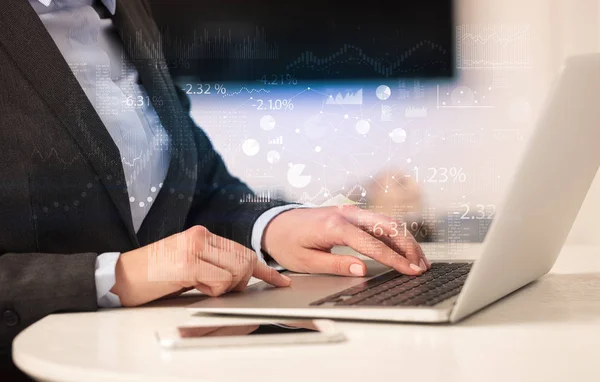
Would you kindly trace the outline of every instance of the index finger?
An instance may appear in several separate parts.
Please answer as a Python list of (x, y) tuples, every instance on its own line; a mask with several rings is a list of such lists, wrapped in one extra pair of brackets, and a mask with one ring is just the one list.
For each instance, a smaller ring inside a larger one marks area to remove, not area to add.
[(346, 245), (358, 252), (375, 260), (382, 264), (390, 267), (401, 273), (409, 275), (420, 275), (425, 269), (421, 268), (418, 264), (412, 263), (406, 258), (379, 240), (350, 222), (346, 221), (337, 228), (336, 238), (336, 242)]
[[(252, 276), (262, 280), (272, 285), (279, 287), (285, 287), (291, 285), (291, 280), (289, 277), (282, 275), (276, 270), (270, 267), (265, 263), (260, 261), (256, 261)], [(227, 239), (217, 235), (213, 234), (210, 237), (210, 244), (228, 253), (236, 253), (245, 254), (249, 256), (257, 256), (255, 252), (244, 246), (232, 240)], [(243, 279), (239, 284), (234, 286), (234, 288), (244, 286), (248, 281), (247, 279)]]
[(291, 283), (291, 279), (288, 277), (279, 273), (278, 271), (270, 267), (266, 264), (258, 260), (254, 269), (253, 276), (266, 282), (274, 286), (279, 287), (288, 287)]

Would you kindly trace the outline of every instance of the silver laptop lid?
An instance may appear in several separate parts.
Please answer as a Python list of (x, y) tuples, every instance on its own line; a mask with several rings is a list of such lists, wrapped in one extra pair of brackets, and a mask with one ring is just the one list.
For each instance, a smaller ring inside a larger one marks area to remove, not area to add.
[(600, 89), (600, 54), (571, 57), (562, 69), (551, 90), (537, 124), (499, 210), (484, 241), (481, 256), (475, 263), (452, 312), (451, 321), (457, 321), (536, 279), (549, 271), (555, 262), (581, 206), (600, 164), (600, 102), (596, 94)]

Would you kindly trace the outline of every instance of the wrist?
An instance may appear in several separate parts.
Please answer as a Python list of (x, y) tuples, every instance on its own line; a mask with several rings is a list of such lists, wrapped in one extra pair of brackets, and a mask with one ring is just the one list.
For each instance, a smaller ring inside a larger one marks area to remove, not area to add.
[(297, 227), (298, 221), (302, 221), (302, 214), (304, 214), (306, 209), (304, 206), (299, 206), (281, 212), (271, 219), (264, 229), (261, 241), (261, 247), (262, 253), (265, 258), (270, 258), (278, 262), (280, 261), (276, 258), (279, 253), (286, 251), (285, 247), (292, 239), (292, 235)]
[(271, 219), (264, 229), (261, 240), (261, 251), (264, 256), (271, 257), (271, 243), (275, 242), (279, 232), (278, 226), (282, 220), (285, 215), (294, 210), (288, 210), (280, 213)]
[(115, 268), (115, 284), (110, 291), (118, 296), (123, 306), (132, 306), (136, 305), (135, 292), (134, 292), (136, 281), (136, 277), (133, 273), (136, 267), (132, 266), (131, 261), (131, 252), (122, 253), (117, 262)]
[(139, 249), (121, 254), (116, 264), (115, 271), (115, 284), (110, 291), (118, 296), (123, 306), (138, 306), (152, 301), (179, 290), (181, 287), (168, 282), (150, 280), (148, 272), (148, 257), (144, 249)]

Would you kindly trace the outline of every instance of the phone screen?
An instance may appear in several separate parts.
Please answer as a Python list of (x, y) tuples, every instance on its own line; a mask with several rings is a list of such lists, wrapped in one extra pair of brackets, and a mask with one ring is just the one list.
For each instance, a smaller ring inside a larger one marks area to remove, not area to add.
[(300, 321), (281, 323), (258, 324), (250, 325), (237, 325), (215, 326), (184, 326), (178, 327), (178, 331), (181, 338), (219, 337), (228, 337), (237, 336), (256, 335), (279, 334), (316, 333), (320, 332), (319, 328), (312, 321), (309, 320), (305, 321)]

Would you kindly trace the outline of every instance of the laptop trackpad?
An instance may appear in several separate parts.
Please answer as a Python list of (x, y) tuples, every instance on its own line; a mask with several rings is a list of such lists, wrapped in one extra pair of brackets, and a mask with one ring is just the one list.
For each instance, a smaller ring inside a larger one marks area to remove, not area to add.
[(216, 308), (220, 307), (237, 308), (256, 308), (261, 307), (294, 308), (307, 307), (312, 302), (363, 282), (390, 269), (374, 261), (364, 261), (367, 265), (367, 276), (363, 277), (334, 276), (328, 275), (301, 274), (290, 272), (284, 273), (293, 279), (291, 286), (286, 288), (275, 288), (264, 282), (256, 283), (243, 292), (234, 292), (213, 298), (209, 298), (194, 304), (192, 308)]

